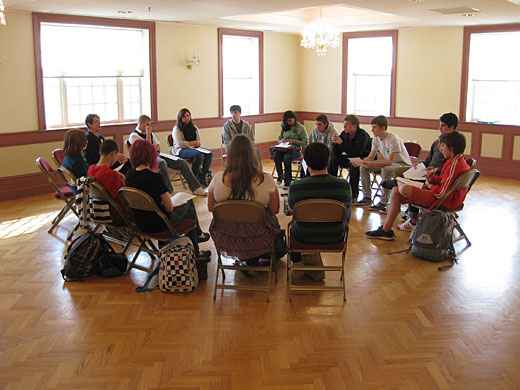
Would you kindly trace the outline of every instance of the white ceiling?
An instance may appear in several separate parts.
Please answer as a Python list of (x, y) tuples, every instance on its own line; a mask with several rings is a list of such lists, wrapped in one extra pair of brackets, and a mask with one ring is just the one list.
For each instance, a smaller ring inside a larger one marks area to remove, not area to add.
[[(98, 16), (185, 22), (278, 31), (301, 32), (305, 24), (317, 18), (321, 9), (324, 19), (343, 31), (390, 28), (409, 26), (459, 25), (505, 23), (520, 22), (520, 6), (512, 4), (509, 0), (348, 0), (344, 1), (324, 0), (4, 0), (7, 9), (17, 9), (44, 12)], [(430, 9), (465, 7), (480, 9), (480, 13), (471, 17), (466, 17), (459, 14), (446, 16), (432, 11)], [(132, 11), (129, 15), (120, 15), (119, 10)]]

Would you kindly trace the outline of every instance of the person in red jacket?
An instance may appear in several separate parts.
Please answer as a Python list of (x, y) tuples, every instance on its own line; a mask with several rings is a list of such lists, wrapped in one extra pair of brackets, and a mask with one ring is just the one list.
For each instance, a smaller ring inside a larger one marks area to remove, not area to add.
[[(393, 188), (391, 198), (391, 205), (386, 219), (383, 225), (376, 230), (365, 232), (368, 238), (387, 240), (395, 240), (395, 235), (392, 229), (393, 224), (400, 211), (401, 204), (406, 203), (412, 203), (427, 208), (435, 207), (438, 200), (445, 195), (451, 186), (458, 177), (470, 169), (463, 155), (466, 145), (465, 137), (462, 133), (456, 132), (444, 134), (439, 138), (439, 149), (446, 160), (443, 164), (439, 175), (432, 174), (428, 176), (426, 184), (421, 188), (408, 185), (399, 185)], [(466, 195), (466, 189), (461, 189), (454, 192), (443, 201), (442, 206), (448, 210), (455, 210), (462, 204)]]
[(116, 200), (118, 190), (125, 185), (125, 177), (120, 173), (115, 171), (111, 168), (118, 159), (119, 154), (116, 142), (110, 139), (107, 139), (102, 143), (100, 153), (101, 155), (98, 163), (89, 166), (87, 173), (89, 177), (94, 177), (96, 181), (100, 183), (110, 194)]

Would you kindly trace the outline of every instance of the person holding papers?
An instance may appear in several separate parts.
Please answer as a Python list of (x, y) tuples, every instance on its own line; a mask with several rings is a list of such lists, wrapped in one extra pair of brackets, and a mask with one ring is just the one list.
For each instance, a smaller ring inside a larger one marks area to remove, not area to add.
[[(150, 142), (143, 140), (136, 140), (130, 149), (130, 159), (133, 169), (126, 175), (126, 185), (138, 189), (150, 195), (160, 209), (167, 214), (174, 224), (180, 223), (182, 221), (187, 219), (196, 221), (196, 228), (187, 234), (193, 243), (196, 251), (200, 257), (208, 257), (212, 254), (208, 251), (203, 251), (199, 253), (198, 243), (206, 241), (210, 238), (208, 233), (204, 233), (200, 228), (195, 208), (191, 200), (181, 205), (175, 204), (175, 200), (172, 200), (172, 195), (164, 183), (160, 174), (155, 172), (154, 167), (157, 163), (157, 149)], [(164, 231), (167, 229), (160, 217), (156, 214), (148, 211), (137, 210), (133, 210), (137, 225), (145, 232), (152, 233), (156, 233)]]
[(201, 144), (198, 129), (192, 122), (191, 113), (187, 108), (183, 108), (178, 112), (176, 127), (173, 129), (172, 134), (174, 143), (173, 150), (174, 155), (186, 160), (191, 160), (192, 170), (200, 183), (205, 186), (209, 185), (210, 169), (212, 158), (212, 154), (209, 150), (201, 148)]
[(292, 111), (286, 111), (283, 116), (283, 120), (281, 124), (281, 132), (278, 139), (280, 142), (271, 149), (272, 157), (274, 161), (277, 174), (277, 181), (279, 184), (284, 180), (284, 186), (288, 187), (292, 181), (292, 172), (291, 165), (293, 161), (301, 157), (302, 149), (307, 145), (307, 135), (304, 126), (298, 122), (295, 113)]
[[(439, 138), (432, 143), (428, 156), (421, 162), (419, 159), (411, 157), (413, 167), (419, 172), (421, 170), (426, 170), (425, 174), (430, 174), (438, 172), (444, 163), (445, 162), (445, 158), (441, 152), (439, 146)], [(447, 134), (457, 131), (458, 122), (458, 118), (456, 114), (449, 112), (451, 113), (444, 113), (439, 120), (439, 125), (440, 135)], [(397, 227), (401, 230), (411, 231), (415, 225), (418, 213), (418, 209), (412, 206), (410, 206), (407, 213), (408, 215), (408, 219)], [(414, 179), (418, 179), (417, 174)]]
[(131, 146), (136, 140), (146, 140), (154, 145), (158, 153), (158, 162), (159, 172), (170, 192), (173, 192), (173, 187), (169, 178), (167, 168), (178, 170), (186, 181), (193, 194), (200, 196), (206, 196), (206, 193), (192, 171), (188, 163), (184, 160), (178, 157), (164, 154), (160, 154), (160, 147), (158, 139), (154, 132), (153, 134), (151, 118), (146, 115), (141, 115), (139, 118), (137, 127), (130, 135), (128, 142)]
[(354, 115), (347, 115), (344, 120), (344, 125), (343, 130), (340, 135), (333, 140), (334, 144), (333, 151), (335, 156), (331, 158), (332, 168), (332, 175), (337, 176), (339, 167), (341, 167), (349, 169), (349, 182), (351, 190), (353, 204), (357, 204), (359, 193), (360, 168), (350, 163), (350, 158), (364, 158), (369, 155), (371, 148), (372, 140), (368, 133), (363, 129), (359, 127), (359, 119)]
[[(428, 208), (435, 206), (438, 199), (445, 195), (455, 180), (462, 174), (466, 172), (470, 169), (463, 155), (465, 149), (466, 143), (464, 136), (458, 132), (451, 132), (453, 133), (442, 134), (439, 140), (439, 149), (445, 160), (443, 164), (439, 175), (431, 171), (427, 175), (427, 179), (426, 184), (422, 185), (413, 183), (414, 185), (405, 184), (407, 179), (398, 178), (398, 186), (392, 189), (391, 203), (387, 217), (383, 225), (375, 230), (366, 232), (368, 238), (387, 240), (395, 240), (395, 235), (392, 229), (393, 224), (400, 211), (401, 204), (406, 203), (411, 203)], [(462, 204), (466, 195), (466, 189), (459, 189), (451, 194), (441, 205), (448, 210), (455, 210)]]
[(117, 144), (114, 140), (108, 139), (101, 144), (100, 157), (98, 163), (89, 166), (88, 171), (88, 176), (93, 178), (103, 186), (106, 191), (109, 192), (113, 199), (117, 199), (117, 193), (120, 188), (125, 185), (125, 177), (119, 172), (113, 170), (112, 167), (117, 160), (119, 152)]
[[(411, 160), (403, 142), (398, 136), (388, 132), (388, 122), (386, 116), (377, 116), (371, 121), (372, 127), (372, 131), (375, 136), (372, 142), (372, 147), (369, 155), (363, 160), (354, 163), (361, 166), (361, 176), (364, 198), (357, 204), (371, 204), (371, 196), (370, 173), (380, 173), (383, 181), (391, 179), (399, 176), (411, 166)], [(389, 190), (384, 188), (380, 201), (378, 205), (372, 205), (369, 209), (385, 213), (388, 200)]]

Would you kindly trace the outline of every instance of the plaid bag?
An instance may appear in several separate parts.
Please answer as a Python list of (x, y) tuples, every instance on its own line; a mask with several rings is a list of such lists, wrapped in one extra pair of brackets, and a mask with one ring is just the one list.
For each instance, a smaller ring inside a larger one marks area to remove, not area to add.
[(199, 281), (196, 263), (196, 258), (194, 248), (190, 239), (186, 237), (182, 237), (177, 239), (165, 247), (160, 250), (159, 289), (164, 292), (190, 292), (197, 287)]

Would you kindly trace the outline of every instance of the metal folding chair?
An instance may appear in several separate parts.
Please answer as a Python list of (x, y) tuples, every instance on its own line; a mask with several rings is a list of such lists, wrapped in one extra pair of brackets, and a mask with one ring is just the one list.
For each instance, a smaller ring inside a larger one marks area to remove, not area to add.
[[(217, 253), (217, 266), (213, 299), (216, 300), (216, 295), (217, 289), (227, 289), (257, 291), (262, 291), (266, 293), (268, 302), (272, 285), (273, 273), (276, 281), (276, 271), (274, 262), (277, 261), (275, 250), (275, 243), (273, 239), (269, 264), (264, 266), (245, 266), (234, 264), (232, 265), (224, 264), (222, 260), (222, 255), (228, 248), (221, 246), (216, 240), (215, 245)], [(251, 201), (233, 200), (218, 203), (213, 210), (213, 218), (216, 226), (221, 225), (237, 223), (242, 224), (255, 224), (257, 225), (265, 223), (266, 213), (265, 207), (261, 204)], [(263, 272), (268, 273), (267, 283), (263, 286), (249, 286), (237, 284), (225, 284), (225, 270)], [(218, 282), (220, 271), (222, 274), (222, 283)]]
[[(149, 273), (153, 271), (159, 258), (159, 247), (157, 242), (162, 241), (170, 241), (179, 237), (187, 233), (196, 228), (196, 223), (192, 220), (185, 220), (174, 226), (165, 213), (159, 208), (155, 202), (149, 195), (142, 191), (131, 187), (122, 187), (118, 192), (118, 196), (125, 207), (124, 211), (130, 226), (135, 233), (135, 239), (137, 239), (139, 246), (137, 251), (129, 264), (128, 271), (133, 268)], [(158, 233), (148, 233), (143, 231), (138, 225), (135, 219), (133, 210), (139, 210), (154, 213), (160, 217), (166, 227), (166, 230)], [(147, 253), (151, 259), (151, 263), (148, 267), (137, 263), (137, 260), (141, 252)]]
[(56, 165), (56, 167), (58, 167), (62, 166), (64, 159), (64, 150), (60, 148), (56, 149), (55, 148), (52, 152), (52, 158)]
[[(344, 204), (338, 201), (327, 199), (309, 199), (296, 203), (292, 212), (293, 218), (289, 224), (287, 231), (288, 237), (287, 277), (288, 281), (288, 291), (289, 297), (292, 292), (297, 291), (342, 291), (343, 295), (343, 301), (346, 302), (346, 286), (344, 274), (346, 257), (348, 233), (348, 229), (343, 241), (333, 244), (308, 244), (297, 241), (292, 232), (295, 223), (344, 223), (347, 211)], [(339, 272), (341, 273), (339, 286), (329, 286), (313, 284), (295, 284), (293, 281), (294, 271), (310, 271)], [(341, 265), (335, 266), (330, 266), (304, 265), (302, 260), (302, 264), (291, 261), (293, 252), (310, 255), (315, 255), (320, 256), (321, 253), (342, 253)]]
[(70, 185), (67, 181), (62, 172), (58, 170), (54, 170), (48, 161), (41, 157), (37, 157), (36, 163), (41, 172), (45, 174), (49, 183), (54, 191), (55, 198), (63, 201), (65, 205), (51, 223), (51, 227), (48, 231), (50, 234), (54, 228), (58, 225), (69, 212), (72, 212), (79, 220), (80, 216), (75, 203), (77, 193), (76, 188)]

